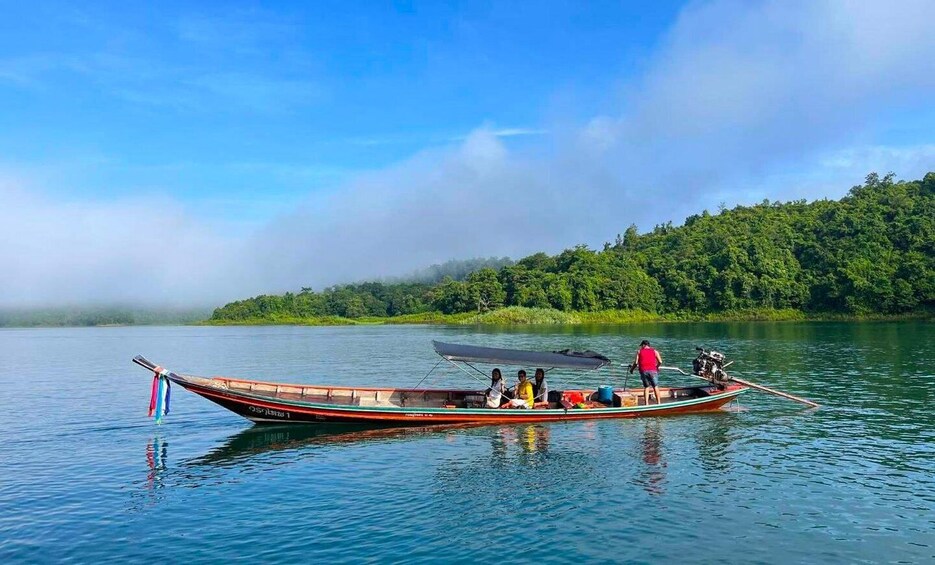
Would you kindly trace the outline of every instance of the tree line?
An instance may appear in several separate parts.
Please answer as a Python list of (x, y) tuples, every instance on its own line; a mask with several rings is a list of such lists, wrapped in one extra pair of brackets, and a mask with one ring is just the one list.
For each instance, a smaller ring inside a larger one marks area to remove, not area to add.
[(510, 264), (473, 270), (461, 279), (448, 276), (439, 282), (370, 282), (332, 286), (317, 293), (306, 287), (301, 292), (259, 296), (234, 302), (213, 311), (213, 321), (242, 321), (280, 316), (299, 318), (338, 316), (348, 318), (397, 316), (437, 311), (444, 313), (483, 312), (506, 306), (550, 308), (563, 311), (638, 310), (656, 313), (707, 313), (766, 308), (852, 314), (897, 314), (935, 307), (935, 172), (918, 181), (895, 182), (892, 174), (881, 177), (874, 172), (840, 200), (772, 202), (689, 216), (681, 227), (667, 223), (641, 235), (634, 225), (598, 251), (580, 245), (555, 255), (537, 253)]

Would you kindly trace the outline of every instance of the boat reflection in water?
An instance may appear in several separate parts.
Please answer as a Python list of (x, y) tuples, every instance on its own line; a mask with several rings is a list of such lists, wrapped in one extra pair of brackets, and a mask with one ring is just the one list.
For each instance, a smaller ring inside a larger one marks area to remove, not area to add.
[(146, 484), (147, 489), (154, 490), (161, 488), (163, 485), (163, 476), (166, 470), (167, 449), (167, 445), (159, 436), (155, 436), (147, 445), (146, 450), (146, 458), (148, 469)]
[(134, 490), (130, 497), (129, 511), (134, 512), (142, 511), (146, 508), (160, 501), (164, 494), (163, 489), (170, 482), (171, 472), (168, 468), (167, 462), (168, 458), (167, 451), (168, 444), (157, 434), (145, 446), (146, 478), (140, 481), (140, 490)]
[(520, 426), (502, 426), (492, 435), (494, 453), (504, 457), (509, 456), (510, 445), (517, 445), (523, 454), (548, 453), (551, 429), (551, 424), (528, 424)]
[(662, 441), (662, 433), (660, 423), (656, 421), (647, 421), (644, 426), (643, 435), (640, 440), (641, 460), (644, 465), (636, 479), (650, 495), (660, 495), (664, 493), (667, 463), (665, 459)]
[(312, 425), (285, 425), (283, 426), (259, 426), (247, 429), (232, 436), (223, 444), (203, 456), (188, 461), (186, 465), (197, 466), (213, 465), (218, 466), (235, 465), (256, 456), (273, 452), (295, 450), (314, 445), (350, 444), (377, 441), (410, 439), (431, 434), (436, 434), (473, 426), (430, 426), (399, 428), (375, 428), (371, 425), (346, 425), (327, 427)]
[(712, 476), (725, 476), (731, 472), (732, 452), (734, 448), (734, 425), (735, 419), (732, 413), (725, 411), (722, 416), (706, 419), (698, 429), (696, 437), (696, 442), (699, 452), (700, 463), (704, 471)]
[[(257, 460), (274, 454), (294, 452), (294, 456), (277, 462), (284, 463), (312, 453), (301, 453), (308, 448), (318, 446), (358, 445), (371, 442), (382, 442), (411, 441), (441, 434), (461, 433), (489, 435), (491, 442), (491, 456), (487, 464), (507, 461), (517, 456), (524, 457), (549, 454), (552, 424), (530, 424), (521, 426), (501, 426), (491, 432), (475, 431), (492, 429), (488, 425), (451, 425), (396, 428), (374, 428), (370, 426), (337, 426), (333, 427), (288, 425), (275, 427), (260, 426), (247, 429), (231, 436), (221, 445), (203, 455), (186, 461), (183, 466), (189, 470), (211, 467), (233, 467), (252, 464)], [(151, 459), (149, 446), (146, 458)]]
[[(608, 471), (608, 461), (591, 447), (611, 435), (630, 460), (620, 462), (632, 471), (630, 479), (649, 494), (655, 496), (665, 494), (668, 466), (665, 436), (667, 421), (657, 419), (603, 426), (595, 422), (555, 423), (493, 426), (481, 425), (452, 425), (394, 428), (374, 428), (370, 426), (259, 426), (240, 431), (204, 455), (186, 460), (171, 478), (182, 484), (192, 485), (221, 478), (213, 471), (226, 468), (259, 469), (294, 463), (302, 459), (317, 457), (321, 451), (317, 447), (333, 447), (392, 442), (410, 442), (443, 436), (453, 442), (465, 441), (472, 445), (477, 445), (472, 438), (487, 438), (489, 447), (487, 454), (473, 450), (471, 457), (454, 456), (440, 464), (439, 477), (441, 482), (484, 489), (483, 482), (474, 479), (488, 476), (491, 471), (507, 475), (530, 467), (557, 466), (576, 476), (585, 475), (610, 482), (620, 479), (618, 472)], [(732, 441), (731, 430), (734, 419), (726, 412), (723, 417), (698, 418), (693, 433), (701, 465), (704, 469), (722, 471), (728, 468)], [(147, 448), (147, 459), (150, 471), (147, 484), (158, 489), (166, 479), (165, 446), (157, 437)], [(621, 434), (619, 426), (639, 426), (630, 433)], [(463, 453), (456, 449), (447, 453)]]

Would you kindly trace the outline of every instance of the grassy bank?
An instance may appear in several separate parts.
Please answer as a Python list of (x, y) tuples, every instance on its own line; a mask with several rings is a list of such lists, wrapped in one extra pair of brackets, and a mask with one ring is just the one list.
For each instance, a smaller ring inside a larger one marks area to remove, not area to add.
[(934, 319), (935, 313), (927, 311), (898, 315), (847, 315), (835, 313), (809, 313), (792, 309), (753, 309), (704, 314), (681, 313), (673, 314), (659, 314), (638, 310), (610, 310), (594, 312), (568, 312), (545, 308), (508, 307), (480, 314), (472, 313), (445, 314), (438, 312), (430, 312), (392, 317), (377, 317), (345, 318), (334, 316), (302, 318), (283, 316), (273, 316), (240, 320), (207, 320), (202, 325), (298, 325), (321, 326), (350, 325), (437, 324), (460, 325), (544, 325), (623, 324), (653, 322), (714, 322), (737, 321), (840, 321)]

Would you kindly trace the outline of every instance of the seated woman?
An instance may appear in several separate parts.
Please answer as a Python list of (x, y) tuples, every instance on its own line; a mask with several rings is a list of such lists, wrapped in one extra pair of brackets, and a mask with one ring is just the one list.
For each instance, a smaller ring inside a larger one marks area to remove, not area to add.
[(524, 408), (532, 408), (534, 403), (534, 397), (532, 385), (527, 379), (526, 371), (522, 369), (518, 371), (518, 382), (514, 388), (514, 399), (510, 401), (511, 407)]
[(543, 368), (536, 368), (534, 379), (532, 385), (534, 400), (533, 408), (549, 408), (548, 395), (549, 391), (547, 383), (545, 379), (545, 373)]
[(502, 375), (499, 368), (493, 368), (491, 376), (491, 384), (486, 393), (486, 406), (489, 408), (499, 408), (505, 398), (505, 386), (502, 379)]

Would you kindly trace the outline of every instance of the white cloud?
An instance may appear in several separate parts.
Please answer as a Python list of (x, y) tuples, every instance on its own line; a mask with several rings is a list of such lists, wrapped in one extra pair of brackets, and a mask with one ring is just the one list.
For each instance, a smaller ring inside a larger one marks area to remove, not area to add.
[(771, 167), (783, 166), (821, 150), (852, 143), (868, 129), (868, 121), (897, 107), (928, 104), (935, 88), (935, 37), (927, 28), (935, 13), (935, 3), (906, 1), (894, 4), (862, 2), (768, 2), (753, 4), (727, 1), (692, 5), (683, 12), (656, 56), (649, 72), (628, 102), (629, 109), (617, 117), (615, 136), (618, 148), (630, 167), (645, 175), (665, 181), (668, 175), (652, 173), (663, 163), (679, 178), (688, 172), (718, 182), (729, 174), (766, 174)]
[[(451, 136), (432, 135), (407, 133), (400, 133), (389, 135), (381, 135), (361, 136), (344, 139), (344, 143), (363, 146), (373, 146), (407, 144), (437, 145), (447, 143), (457, 143), (465, 141), (472, 135), (473, 131), (468, 133)], [(550, 133), (548, 129), (524, 127), (506, 127), (496, 128), (489, 124), (485, 124), (475, 129), (485, 129), (489, 135), (499, 138), (530, 137), (544, 136)]]
[(863, 171), (877, 171), (883, 174), (892, 171), (909, 171), (919, 176), (935, 167), (935, 144), (924, 144), (915, 146), (860, 146), (832, 152), (818, 160), (825, 169), (835, 171), (843, 171), (847, 174), (858, 174)]
[(509, 137), (532, 136), (539, 136), (549, 134), (548, 130), (537, 128), (525, 128), (515, 127), (513, 128), (502, 128), (496, 129), (491, 132), (494, 136), (507, 138)]
[[(910, 177), (925, 174), (926, 149), (916, 147), (916, 158), (898, 161), (852, 149), (855, 167), (826, 167), (815, 160), (858, 143), (873, 119), (899, 105), (924, 104), (933, 93), (935, 40), (928, 30), (935, 4), (909, 1), (894, 6), (829, 2), (767, 2), (763, 3), (715, 2), (694, 4), (685, 9), (661, 45), (646, 75), (633, 87), (617, 115), (597, 116), (577, 132), (550, 135), (554, 146), (548, 154), (511, 154), (498, 138), (515, 130), (483, 126), (455, 147), (425, 153), (385, 171), (369, 174), (277, 224), (259, 239), (279, 251), (275, 265), (265, 270), (281, 272), (280, 285), (312, 284), (399, 272), (451, 257), (506, 254), (516, 256), (539, 250), (555, 251), (577, 243), (601, 244), (633, 222), (644, 228), (726, 202), (841, 194), (876, 166), (892, 163), (899, 174)], [(802, 195), (796, 179), (813, 191)], [(798, 177), (785, 177), (788, 170), (800, 170)]]
[(191, 305), (244, 290), (242, 275), (236, 261), (236, 244), (187, 215), (175, 202), (158, 198), (136, 198), (109, 203), (53, 201), (37, 195), (27, 181), (5, 175), (0, 181), (0, 253), (0, 306), (93, 303), (141, 302), (164, 305)]
[(827, 195), (840, 195), (853, 185), (860, 184), (868, 172), (876, 172), (882, 176), (893, 171), (902, 180), (921, 179), (927, 172), (935, 171), (935, 144), (922, 144), (911, 146), (897, 146), (875, 145), (858, 146), (821, 153), (809, 160), (808, 166), (793, 173), (779, 173), (760, 180), (760, 194), (750, 200), (758, 200), (777, 192), (784, 186), (783, 197), (787, 199), (811, 198)]
[(927, 106), (935, 96), (935, 35), (928, 30), (935, 17), (935, 3), (907, 1), (892, 4), (836, 2), (718, 2), (690, 4), (663, 40), (643, 77), (629, 87), (618, 112), (597, 116), (576, 130), (551, 128), (540, 150), (510, 151), (508, 137), (545, 134), (546, 129), (482, 127), (449, 146), (427, 150), (384, 170), (362, 174), (328, 191), (314, 193), (303, 206), (250, 235), (223, 237), (169, 201), (61, 204), (6, 187), (0, 195), (7, 204), (0, 213), (0, 260), (9, 267), (0, 277), (5, 301), (136, 299), (157, 302), (168, 297), (217, 302), (240, 296), (405, 272), (445, 259), (497, 255), (519, 256), (539, 250), (554, 252), (577, 243), (598, 245), (634, 222), (644, 228), (719, 205), (768, 199), (839, 196), (871, 170), (918, 179), (935, 164), (932, 140), (916, 146), (886, 146), (873, 141), (875, 123), (893, 114)]
[(479, 130), (484, 130), (485, 134), (497, 138), (529, 137), (528, 136), (536, 137), (549, 134), (549, 130), (539, 128), (517, 127), (503, 127), (499, 128), (495, 127), (491, 124), (487, 123), (472, 131), (466, 134), (455, 136), (447, 140), (451, 142), (462, 142), (467, 140)]

